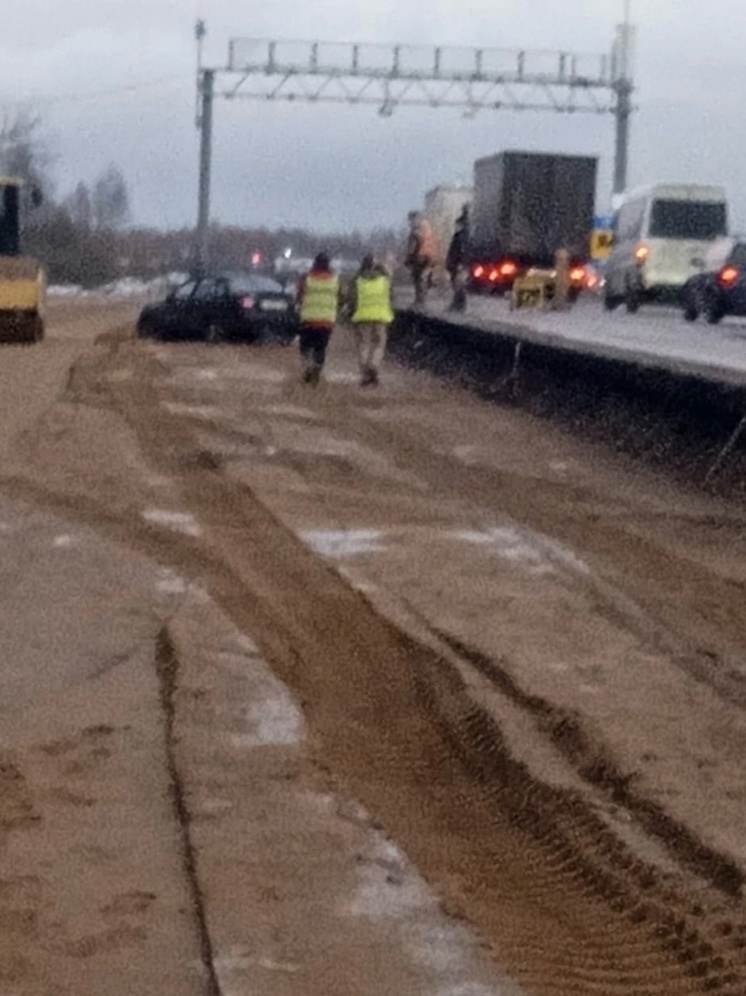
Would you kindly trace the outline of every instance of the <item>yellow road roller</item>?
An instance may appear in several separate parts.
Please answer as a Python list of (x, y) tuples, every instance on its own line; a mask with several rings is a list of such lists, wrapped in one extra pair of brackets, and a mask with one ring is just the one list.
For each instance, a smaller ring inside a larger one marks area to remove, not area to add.
[(22, 254), (21, 239), (21, 217), (24, 200), (24, 181), (18, 178), (0, 176), (0, 340), (16, 342), (36, 342), (44, 337), (44, 311), (46, 292), (46, 272), (38, 261)]

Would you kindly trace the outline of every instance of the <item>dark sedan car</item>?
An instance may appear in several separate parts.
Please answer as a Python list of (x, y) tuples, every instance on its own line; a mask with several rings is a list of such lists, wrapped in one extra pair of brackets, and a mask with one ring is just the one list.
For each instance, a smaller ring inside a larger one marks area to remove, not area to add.
[(746, 316), (746, 241), (739, 240), (734, 242), (725, 258), (715, 270), (703, 272), (689, 279), (682, 289), (682, 304), (685, 320), (694, 322), (702, 313), (709, 324), (717, 324), (727, 315)]
[(292, 296), (286, 293), (278, 282), (268, 277), (254, 274), (222, 274), (190, 280), (169, 294), (163, 302), (146, 306), (140, 314), (137, 325), (138, 335), (164, 339), (197, 339), (215, 342), (224, 341), (261, 342), (275, 341), (289, 343), (297, 333), (298, 316)]

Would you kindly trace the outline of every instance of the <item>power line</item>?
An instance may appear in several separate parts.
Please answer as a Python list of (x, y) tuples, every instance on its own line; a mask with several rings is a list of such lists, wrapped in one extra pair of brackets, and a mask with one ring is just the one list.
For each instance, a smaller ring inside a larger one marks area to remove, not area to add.
[(12, 107), (20, 108), (29, 106), (76, 105), (111, 99), (119, 98), (180, 84), (184, 87), (191, 86), (191, 82), (182, 76), (172, 76), (129, 84), (125, 84), (115, 87), (84, 93), (30, 95), (22, 98), (15, 95), (11, 97), (0, 96), (0, 106), (7, 108)]

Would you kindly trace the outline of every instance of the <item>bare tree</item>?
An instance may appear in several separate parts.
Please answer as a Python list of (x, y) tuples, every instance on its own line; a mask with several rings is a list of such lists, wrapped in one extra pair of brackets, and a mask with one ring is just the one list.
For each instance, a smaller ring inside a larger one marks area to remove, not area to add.
[(85, 182), (80, 181), (72, 194), (67, 197), (63, 204), (75, 226), (85, 231), (89, 231), (93, 228), (94, 216), (93, 200), (88, 186)]
[(7, 111), (0, 112), (0, 170), (3, 174), (20, 177), (33, 186), (48, 192), (51, 185), (50, 173), (52, 160), (47, 141), (44, 136), (42, 120), (39, 116), (28, 110), (13, 112)]
[(117, 231), (126, 225), (130, 218), (129, 194), (126, 182), (120, 169), (112, 164), (98, 178), (94, 183), (91, 197), (93, 220), (95, 228), (101, 231)]

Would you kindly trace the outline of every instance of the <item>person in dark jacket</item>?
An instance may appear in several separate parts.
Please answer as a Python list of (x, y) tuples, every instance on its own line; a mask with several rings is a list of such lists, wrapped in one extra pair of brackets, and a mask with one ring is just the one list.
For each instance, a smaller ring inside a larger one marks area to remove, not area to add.
[(468, 206), (465, 206), (456, 221), (454, 233), (450, 243), (446, 259), (446, 268), (450, 276), (453, 294), (450, 310), (464, 311), (466, 307), (466, 281), (468, 262), (469, 224), (469, 215)]
[(300, 312), (300, 352), (304, 365), (303, 382), (314, 385), (318, 384), (325, 361), (327, 346), (338, 317), (340, 296), (340, 282), (338, 276), (332, 272), (328, 254), (322, 252), (315, 257), (311, 271), (302, 278), (297, 294), (297, 302)]

